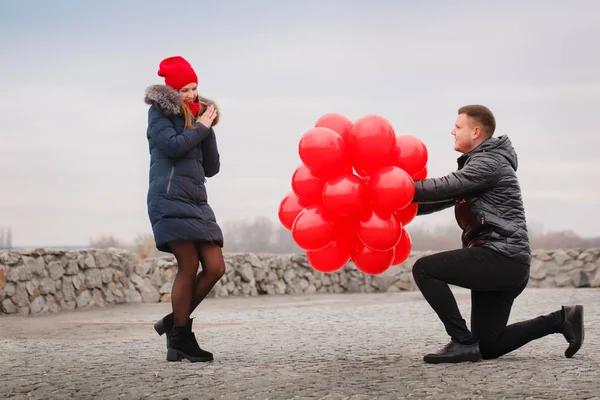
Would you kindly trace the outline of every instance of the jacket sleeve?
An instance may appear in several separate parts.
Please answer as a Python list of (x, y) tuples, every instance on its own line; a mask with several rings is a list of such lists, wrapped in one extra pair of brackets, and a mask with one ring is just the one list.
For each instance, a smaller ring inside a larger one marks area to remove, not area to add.
[(442, 202), (430, 203), (418, 203), (417, 216), (431, 214), (445, 209), (455, 205), (455, 200), (447, 200)]
[(443, 177), (437, 178), (431, 178), (415, 182), (415, 194), (412, 202), (421, 203), (434, 203), (474, 196), (491, 187), (498, 181), (500, 168), (500, 163), (495, 157), (483, 154), (474, 157), (461, 169)]
[(217, 145), (216, 136), (214, 131), (211, 127), (209, 135), (202, 141), (201, 147), (203, 155), (203, 167), (205, 171), (205, 177), (211, 177), (217, 174), (220, 170), (220, 156)]
[(177, 133), (170, 119), (159, 113), (158, 111), (151, 108), (149, 112), (149, 117), (148, 121), (149, 127), (149, 139), (163, 152), (170, 158), (177, 158), (183, 156), (203, 141), (202, 140), (208, 136), (210, 129), (197, 122), (194, 129), (185, 129), (182, 133)]

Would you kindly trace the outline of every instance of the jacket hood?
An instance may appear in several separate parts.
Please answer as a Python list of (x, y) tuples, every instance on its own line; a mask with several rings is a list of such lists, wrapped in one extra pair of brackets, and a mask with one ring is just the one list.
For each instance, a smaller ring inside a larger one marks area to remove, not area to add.
[[(149, 86), (146, 90), (144, 101), (147, 104), (155, 107), (163, 114), (168, 117), (182, 114), (181, 110), (182, 102), (180, 95), (176, 90), (166, 85), (157, 84)], [(217, 111), (217, 115), (212, 125), (215, 126), (219, 122), (220, 112), (217, 105), (211, 100), (205, 97), (198, 95), (198, 101), (201, 103), (200, 114), (204, 112), (209, 105), (213, 105)]]
[(518, 159), (517, 154), (509, 138), (505, 135), (502, 136), (489, 138), (472, 151), (471, 154), (474, 154), (484, 152), (492, 152), (496, 154), (499, 154), (508, 160), (513, 169), (516, 171), (518, 167)]

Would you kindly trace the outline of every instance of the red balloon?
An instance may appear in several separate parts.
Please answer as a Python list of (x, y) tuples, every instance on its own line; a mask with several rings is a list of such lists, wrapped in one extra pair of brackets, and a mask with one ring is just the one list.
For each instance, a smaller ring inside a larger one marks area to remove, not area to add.
[(305, 209), (306, 205), (302, 200), (298, 198), (296, 194), (290, 191), (283, 199), (280, 203), (278, 211), (278, 215), (279, 219), (282, 224), (286, 229), (291, 230), (294, 222), (296, 218), (301, 211)]
[(320, 250), (306, 252), (307, 258), (311, 266), (318, 271), (325, 273), (330, 273), (343, 268), (350, 259), (350, 249), (346, 242), (334, 241), (332, 244)]
[(398, 265), (402, 263), (407, 260), (410, 255), (412, 248), (412, 241), (410, 236), (408, 232), (403, 227), (402, 231), (402, 235), (400, 240), (394, 249), (395, 255), (391, 265)]
[(400, 239), (402, 227), (391, 213), (384, 213), (372, 209), (361, 217), (357, 231), (357, 235), (364, 245), (369, 248), (376, 251), (384, 251), (393, 249)]
[(394, 152), (394, 160), (393, 164), (403, 169), (411, 176), (421, 171), (426, 166), (428, 159), (428, 152), (426, 147), (422, 141), (414, 136), (406, 135), (401, 135), (396, 138), (396, 146)]
[(365, 246), (359, 242), (351, 256), (352, 260), (357, 268), (364, 273), (371, 275), (380, 274), (386, 271), (391, 265), (394, 258), (394, 248), (384, 251), (375, 251)]
[(347, 141), (350, 158), (354, 168), (358, 171), (370, 174), (384, 166), (392, 164), (396, 142), (396, 136), (390, 123), (382, 117), (375, 115), (368, 115), (357, 120), (354, 124)]
[(425, 166), (421, 171), (413, 175), (412, 176), (412, 177), (414, 181), (423, 180), (427, 178), (428, 172), (427, 166)]
[(353, 174), (346, 174), (328, 181), (325, 185), (323, 191), (323, 201), (328, 210), (333, 213), (342, 216), (355, 215), (365, 211), (369, 201), (367, 186), (361, 178)]
[(355, 174), (362, 178), (368, 178), (369, 174), (363, 170), (360, 169), (355, 167), (354, 170)]
[(305, 166), (309, 169), (317, 176), (323, 178), (327, 178), (339, 175), (343, 173), (348, 169), (349, 163), (346, 153), (346, 144), (343, 138), (337, 133), (329, 128), (321, 127), (315, 127), (304, 133), (299, 143), (299, 155)]
[(314, 251), (322, 249), (330, 245), (335, 240), (334, 231), (334, 221), (325, 210), (323, 206), (308, 206), (298, 214), (291, 229), (292, 235), (294, 240), (299, 247), (305, 250), (310, 250)]
[(411, 177), (403, 170), (394, 166), (385, 166), (369, 177), (369, 193), (375, 209), (382, 211), (391, 212), (395, 210), (404, 208), (410, 204), (414, 196), (415, 190), (414, 183)]
[(331, 129), (347, 140), (350, 132), (353, 126), (352, 121), (345, 117), (339, 114), (333, 113), (329, 113), (320, 117), (316, 122), (315, 127), (323, 127)]
[(322, 203), (322, 193), (325, 182), (321, 179), (315, 176), (305, 165), (301, 164), (297, 168), (293, 174), (291, 184), (294, 193), (308, 205), (314, 205)]
[(418, 203), (412, 203), (405, 207), (395, 211), (394, 214), (397, 220), (403, 227), (407, 225), (416, 217), (418, 210)]
[(334, 233), (336, 241), (346, 243), (351, 249), (358, 240), (357, 230), (359, 223), (358, 217), (350, 216), (348, 217), (339, 217), (335, 219), (334, 226)]

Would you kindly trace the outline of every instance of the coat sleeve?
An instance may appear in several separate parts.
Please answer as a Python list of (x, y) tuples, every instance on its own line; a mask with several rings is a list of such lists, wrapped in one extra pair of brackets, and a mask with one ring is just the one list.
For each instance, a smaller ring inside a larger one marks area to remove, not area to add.
[(496, 158), (485, 154), (481, 154), (474, 157), (461, 169), (443, 177), (437, 178), (431, 178), (415, 182), (415, 194), (412, 202), (421, 203), (435, 203), (467, 197), (476, 195), (495, 185), (499, 178), (500, 164)]
[(159, 113), (158, 111), (151, 108), (149, 112), (149, 139), (164, 153), (170, 158), (177, 158), (184, 155), (202, 142), (202, 140), (208, 136), (210, 129), (197, 122), (194, 129), (185, 129), (182, 133), (177, 133), (170, 119)]
[(441, 211), (445, 209), (455, 205), (455, 200), (447, 200), (442, 202), (430, 203), (418, 203), (417, 215), (426, 215)]
[(217, 145), (216, 136), (214, 131), (211, 127), (210, 132), (206, 138), (202, 142), (201, 148), (203, 155), (203, 167), (205, 171), (205, 177), (211, 177), (217, 174), (220, 170), (220, 156)]

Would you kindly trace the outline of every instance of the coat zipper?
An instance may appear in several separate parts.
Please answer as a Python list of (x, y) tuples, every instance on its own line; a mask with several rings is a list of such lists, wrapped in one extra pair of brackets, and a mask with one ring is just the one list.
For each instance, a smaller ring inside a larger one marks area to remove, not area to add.
[(199, 206), (200, 196), (200, 178), (199, 180), (200, 169), (198, 160), (196, 158), (197, 179), (197, 188), (196, 186), (197, 192), (197, 198), (198, 204)]
[[(202, 215), (202, 220), (208, 237), (211, 244), (214, 244), (214, 241), (210, 233), (206, 219), (206, 218), (200, 207), (201, 207), (200, 202), (198, 202), (198, 207)], [(198, 191), (198, 200), (200, 197), (200, 187), (201, 183), (200, 174), (200, 164), (198, 160), (196, 160), (197, 166), (197, 171), (198, 183), (197, 187)]]
[(168, 182), (166, 191), (167, 195), (170, 191), (171, 182), (174, 172), (175, 166), (173, 165), (170, 172), (169, 179), (168, 177)]

